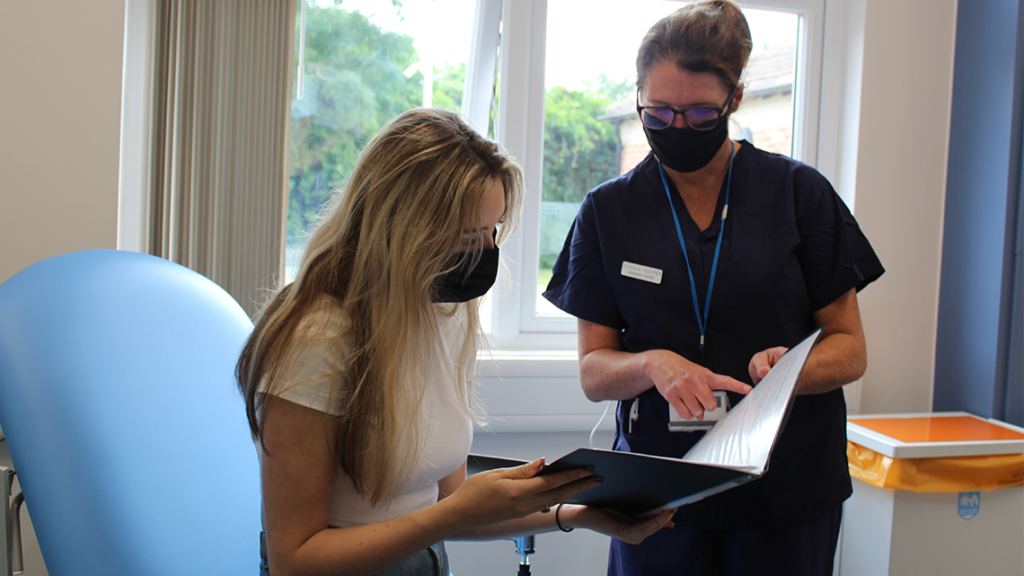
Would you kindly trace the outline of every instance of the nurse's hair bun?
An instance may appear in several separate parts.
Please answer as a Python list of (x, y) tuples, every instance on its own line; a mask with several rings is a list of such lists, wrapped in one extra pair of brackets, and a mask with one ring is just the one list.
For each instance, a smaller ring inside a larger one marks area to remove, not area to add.
[(683, 7), (664, 18), (651, 27), (641, 43), (637, 58), (637, 88), (644, 89), (647, 79), (647, 73), (654, 64), (667, 60), (673, 61), (681, 68), (695, 72), (712, 71), (720, 77), (727, 91), (731, 92), (738, 84), (752, 49), (751, 33), (745, 17), (739, 7), (730, 0), (704, 0)]

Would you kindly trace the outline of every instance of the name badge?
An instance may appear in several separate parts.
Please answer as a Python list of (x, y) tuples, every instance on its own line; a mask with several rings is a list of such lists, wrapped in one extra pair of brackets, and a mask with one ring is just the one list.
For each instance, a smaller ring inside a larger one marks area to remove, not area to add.
[(621, 269), (621, 275), (624, 276), (656, 284), (660, 284), (662, 279), (663, 271), (659, 269), (632, 263), (627, 261), (623, 261)]

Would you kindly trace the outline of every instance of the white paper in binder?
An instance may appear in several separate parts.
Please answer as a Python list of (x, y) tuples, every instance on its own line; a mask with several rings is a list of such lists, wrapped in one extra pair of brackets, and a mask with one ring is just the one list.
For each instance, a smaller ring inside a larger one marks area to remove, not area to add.
[(798, 379), (810, 353), (821, 333), (819, 329), (798, 345), (788, 351), (761, 382), (699, 441), (692, 447), (682, 459), (687, 462), (727, 467), (744, 471), (756, 476), (763, 474), (767, 468), (772, 449), (787, 417)]

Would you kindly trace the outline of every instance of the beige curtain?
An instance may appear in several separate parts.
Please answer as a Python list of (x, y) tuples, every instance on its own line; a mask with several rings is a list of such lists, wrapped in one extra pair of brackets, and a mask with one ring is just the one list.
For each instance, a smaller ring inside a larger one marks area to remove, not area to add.
[(288, 145), (296, 0), (158, 0), (155, 17), (150, 209), (148, 252), (191, 268), (224, 287), (252, 317), (283, 269), (287, 187)]

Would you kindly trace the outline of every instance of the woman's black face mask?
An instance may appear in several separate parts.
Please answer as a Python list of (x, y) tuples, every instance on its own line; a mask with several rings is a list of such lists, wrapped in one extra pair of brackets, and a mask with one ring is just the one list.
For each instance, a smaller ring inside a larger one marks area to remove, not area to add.
[(499, 262), (499, 249), (495, 247), (480, 250), (479, 258), (475, 258), (469, 253), (454, 253), (444, 268), (455, 267), (440, 276), (435, 280), (434, 302), (461, 303), (483, 296), (493, 285), (496, 279)]

